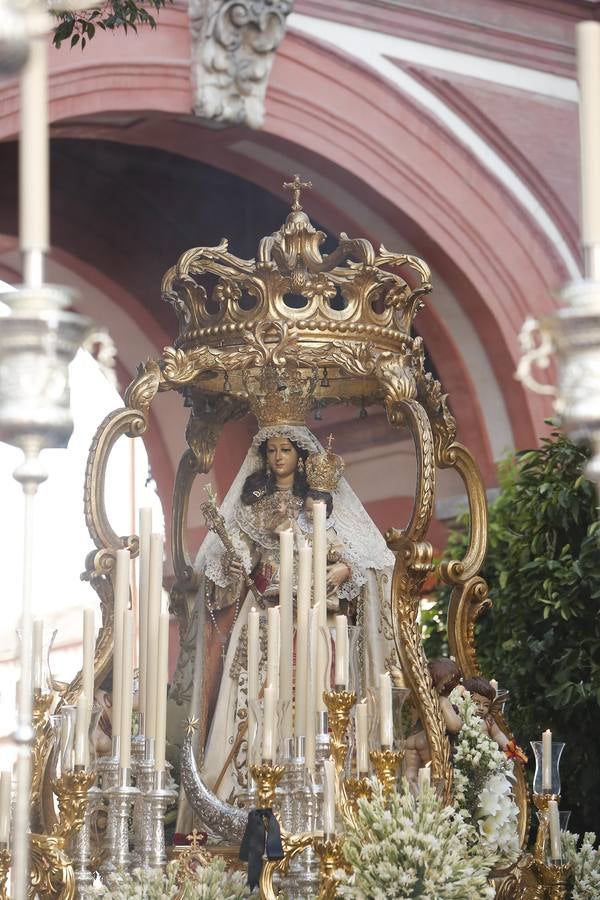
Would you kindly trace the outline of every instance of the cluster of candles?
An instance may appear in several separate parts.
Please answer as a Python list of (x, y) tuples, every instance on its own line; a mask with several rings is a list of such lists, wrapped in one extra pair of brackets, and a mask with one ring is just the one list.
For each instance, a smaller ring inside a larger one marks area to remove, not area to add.
[[(327, 621), (327, 566), (326, 507), (323, 501), (315, 501), (313, 508), (313, 539), (312, 548), (306, 540), (300, 540), (297, 548), (297, 580), (295, 640), (295, 685), (294, 680), (294, 537), (291, 529), (280, 532), (280, 572), (279, 605), (267, 609), (267, 651), (266, 676), (263, 691), (262, 731), (262, 761), (275, 762), (279, 741), (303, 740), (305, 765), (311, 771), (315, 765), (316, 731), (319, 714), (326, 711), (322, 693), (331, 687), (331, 651)], [(247, 639), (249, 721), (252, 721), (252, 705), (260, 699), (260, 662), (259, 611), (254, 608), (249, 613)], [(347, 690), (349, 680), (349, 635), (347, 615), (335, 615), (335, 659), (333, 683), (336, 690)], [(389, 747), (393, 745), (392, 688), (389, 672), (380, 676), (379, 706), (381, 746)], [(368, 772), (369, 764), (367, 705), (365, 700), (357, 705), (357, 768), (360, 774)], [(281, 714), (278, 721), (278, 703)]]
[[(162, 603), (163, 558), (164, 535), (152, 532), (152, 509), (140, 509), (140, 543), (138, 597), (139, 618), (136, 639), (135, 614), (129, 603), (131, 557), (128, 549), (117, 550), (114, 580), (114, 633), (112, 711), (113, 752), (118, 755), (120, 769), (130, 769), (133, 705), (134, 663), (136, 653), (139, 660), (139, 686), (140, 734), (153, 740), (154, 772), (163, 773), (165, 766), (166, 720), (168, 674), (169, 616)], [(82, 688), (77, 701), (74, 739), (71, 743), (70, 759), (62, 759), (62, 770), (83, 770), (94, 764), (89, 750), (95, 736), (89, 734), (94, 696), (94, 665), (96, 634), (95, 613), (90, 607), (83, 611), (83, 662), (81, 672)], [(37, 618), (33, 623), (33, 687), (35, 693), (42, 694), (47, 688), (44, 663), (44, 622)], [(0, 776), (0, 847), (8, 845), (10, 832), (12, 785), (11, 771), (1, 771)]]

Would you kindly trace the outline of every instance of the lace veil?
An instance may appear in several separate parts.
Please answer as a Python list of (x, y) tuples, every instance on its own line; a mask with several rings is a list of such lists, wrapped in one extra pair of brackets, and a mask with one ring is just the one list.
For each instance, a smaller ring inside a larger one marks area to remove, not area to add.
[[(347, 546), (363, 573), (369, 569), (378, 571), (394, 565), (394, 555), (388, 548), (382, 536), (346, 479), (342, 477), (333, 496), (333, 523), (338, 537)], [(227, 530), (247, 572), (251, 572), (250, 556), (247, 544), (241, 537), (237, 514), (241, 504), (242, 489), (247, 477), (262, 467), (263, 461), (259, 451), (261, 444), (270, 437), (283, 436), (309, 452), (323, 451), (323, 447), (307, 427), (282, 425), (262, 428), (255, 435), (244, 461), (220, 508)], [(220, 539), (213, 532), (209, 532), (200, 548), (196, 561), (196, 568), (221, 587), (227, 586), (227, 578), (223, 568), (224, 552)]]

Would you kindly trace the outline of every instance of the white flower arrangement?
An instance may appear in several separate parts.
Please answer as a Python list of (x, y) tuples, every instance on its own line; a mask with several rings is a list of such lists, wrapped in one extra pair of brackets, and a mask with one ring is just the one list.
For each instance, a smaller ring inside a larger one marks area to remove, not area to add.
[(405, 780), (401, 790), (384, 799), (380, 785), (375, 782), (372, 800), (359, 800), (358, 829), (347, 832), (344, 844), (344, 856), (352, 868), (352, 874), (336, 873), (340, 879), (339, 896), (375, 900), (408, 900), (413, 897), (434, 900), (482, 900), (495, 897), (495, 889), (488, 884), (487, 879), (493, 861), (473, 829), (456, 809), (444, 805), (433, 789), (425, 786), (416, 799)]
[(475, 827), (489, 852), (496, 855), (496, 864), (506, 865), (517, 860), (520, 850), (518, 832), (518, 808), (512, 796), (513, 763), (491, 738), (482, 729), (482, 723), (475, 711), (475, 706), (468, 692), (461, 694), (455, 690), (449, 699), (457, 706), (463, 725), (458, 734), (454, 759), (454, 786), (456, 806)]
[(571, 900), (597, 900), (600, 896), (600, 851), (595, 847), (596, 835), (592, 832), (585, 833), (582, 840), (581, 845), (578, 850), (579, 836), (568, 832), (563, 832), (562, 837), (564, 858), (573, 865), (571, 894), (570, 895)]
[(91, 891), (86, 895), (89, 899), (103, 897), (113, 900), (190, 900), (240, 900), (250, 896), (244, 873), (228, 870), (223, 860), (217, 857), (211, 859), (206, 866), (199, 866), (194, 873), (194, 878), (187, 883), (183, 891), (177, 883), (177, 876), (179, 863), (175, 861), (168, 864), (166, 874), (159, 870), (136, 868), (130, 873), (117, 872), (109, 874), (104, 883), (96, 883)]

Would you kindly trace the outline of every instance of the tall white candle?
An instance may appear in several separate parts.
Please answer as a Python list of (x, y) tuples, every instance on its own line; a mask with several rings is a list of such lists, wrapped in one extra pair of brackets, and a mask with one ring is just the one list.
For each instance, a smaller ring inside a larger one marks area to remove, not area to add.
[(273, 684), (268, 684), (264, 690), (263, 723), (263, 742), (262, 751), (263, 761), (276, 762), (277, 733), (276, 710), (276, 686)]
[(0, 778), (0, 845), (9, 843), (10, 829), (11, 800), (12, 788), (12, 779), (10, 771), (2, 771)]
[(306, 721), (305, 762), (305, 767), (310, 772), (314, 772), (316, 759), (316, 707), (315, 701), (316, 695), (316, 679), (317, 643), (319, 612), (318, 607), (313, 607), (309, 613), (308, 673), (307, 684)]
[(600, 244), (600, 167), (597, 163), (600, 159), (600, 23), (589, 21), (579, 23), (576, 27), (578, 74), (580, 94), (581, 187), (581, 206), (582, 242), (585, 247)]
[(156, 704), (158, 680), (156, 650), (158, 642), (158, 632), (161, 607), (163, 564), (163, 554), (164, 536), (159, 533), (153, 533), (150, 538), (149, 589), (148, 606), (146, 700), (145, 716), (146, 736), (152, 738), (156, 737)]
[(267, 685), (274, 687), (276, 698), (279, 690), (279, 670), (280, 626), (280, 614), (279, 607), (272, 607), (267, 610)]
[(23, 252), (34, 251), (47, 252), (49, 245), (49, 151), (47, 77), (47, 34), (41, 34), (29, 42), (29, 54), (23, 70), (21, 85), (21, 131), (19, 147), (19, 173), (20, 247)]
[(260, 612), (253, 607), (250, 611), (248, 617), (247, 640), (248, 676), (248, 702), (258, 699), (259, 691), (259, 669), (260, 647)]
[(549, 828), (550, 836), (550, 855), (553, 860), (560, 860), (562, 856), (562, 850), (560, 824), (560, 820), (558, 804), (557, 800), (548, 800), (548, 807)]
[(82, 691), (86, 698), (90, 711), (94, 701), (94, 662), (95, 640), (95, 622), (93, 609), (89, 608), (85, 608), (83, 612), (83, 652), (82, 675)]
[(123, 657), (123, 615), (129, 604), (129, 587), (130, 557), (128, 549), (118, 549), (116, 553), (116, 566), (114, 580), (114, 609), (113, 624), (114, 638), (113, 661), (112, 722), (112, 729), (113, 735), (119, 735), (121, 723), (121, 708), (123, 692), (122, 679)]
[(316, 604), (326, 600), (327, 556), (326, 525), (326, 503), (320, 500), (313, 503), (313, 556), (314, 578), (314, 603)]
[(279, 673), (279, 700), (289, 702), (281, 723), (281, 737), (285, 739), (292, 736), (292, 713), (293, 656), (293, 533), (291, 529), (287, 529), (280, 532), (280, 577), (279, 598), (280, 620), (280, 650)]
[(148, 507), (139, 509), (139, 535), (140, 539), (138, 569), (139, 574), (138, 589), (139, 619), (139, 708), (145, 717), (147, 689), (147, 652), (148, 630), (148, 598), (150, 555), (150, 536), (152, 529), (152, 509)]
[(393, 744), (392, 694), (391, 678), (388, 671), (379, 675), (379, 699), (380, 721), (380, 742), (382, 747), (391, 748)]
[(155, 758), (155, 771), (160, 772), (164, 770), (165, 763), (167, 698), (168, 676), (169, 621), (169, 613), (161, 613), (159, 623), (158, 654), (157, 673), (158, 671), (157, 692), (156, 723)]
[(85, 766), (88, 761), (88, 745), (89, 711), (88, 701), (86, 695), (82, 693), (78, 696), (76, 711), (74, 761), (76, 766)]
[[(319, 629), (327, 629), (326, 587), (327, 573), (326, 509), (325, 501), (314, 501), (313, 506), (313, 578), (314, 604), (319, 610)], [(317, 687), (315, 700), (317, 711), (324, 711), (326, 706), (323, 700), (323, 692), (329, 680), (326, 671), (330, 661), (327, 644), (323, 637), (324, 632), (320, 631), (317, 647)]]
[(133, 635), (134, 615), (132, 610), (125, 610), (123, 617), (123, 649), (122, 682), (123, 694), (121, 706), (120, 743), (120, 755), (119, 760), (121, 768), (125, 769), (130, 767), (131, 757), (131, 725), (133, 698)]
[(296, 656), (295, 699), (295, 709), (294, 732), (296, 736), (306, 736), (308, 690), (308, 656), (309, 634), (309, 620), (311, 596), (312, 566), (312, 549), (306, 541), (302, 540), (298, 548), (298, 578), (297, 601)]
[(336, 831), (335, 824), (335, 765), (332, 759), (326, 759), (323, 763), (323, 831), (325, 835), (334, 835)]
[(551, 792), (552, 788), (552, 731), (548, 729), (542, 733), (542, 791), (547, 792)]
[(359, 777), (367, 775), (369, 770), (368, 724), (368, 710), (366, 698), (356, 705), (356, 750), (357, 772)]
[(33, 622), (33, 688), (37, 690), (42, 690), (43, 668), (43, 621), (36, 618)]
[(336, 634), (335, 657), (335, 683), (336, 687), (347, 688), (349, 672), (349, 652), (348, 621), (346, 615), (336, 615), (335, 620)]

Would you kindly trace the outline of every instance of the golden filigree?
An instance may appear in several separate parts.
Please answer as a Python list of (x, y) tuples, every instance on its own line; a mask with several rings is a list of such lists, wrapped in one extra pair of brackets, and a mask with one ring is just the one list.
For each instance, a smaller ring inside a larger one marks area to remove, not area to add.
[(356, 693), (347, 691), (325, 691), (322, 696), (329, 714), (329, 724), (331, 732), (330, 744), (331, 750), (336, 766), (336, 770), (339, 774), (344, 766), (348, 750), (346, 736), (351, 711), (356, 702)]
[(95, 771), (80, 771), (66, 772), (59, 778), (54, 781), (52, 786), (58, 800), (59, 812), (59, 818), (52, 831), (52, 835), (62, 838), (66, 843), (80, 828), (84, 819), (88, 792), (95, 779)]
[(400, 768), (403, 758), (403, 751), (394, 751), (387, 748), (378, 751), (376, 750), (370, 751), (370, 758), (375, 774), (383, 789), (384, 796), (388, 797), (395, 788), (397, 783)]
[(337, 895), (337, 890), (339, 883), (336, 873), (342, 869), (348, 872), (352, 871), (345, 860), (343, 852), (343, 837), (316, 836), (314, 840), (314, 848), (320, 860), (321, 885), (318, 896), (319, 900), (333, 900)]
[(275, 804), (275, 793), (277, 785), (283, 776), (285, 770), (283, 766), (265, 762), (258, 765), (251, 765), (250, 770), (252, 776), (256, 782), (258, 790), (258, 802), (260, 807), (265, 808), (272, 808)]
[(48, 714), (54, 698), (51, 692), (43, 693), (39, 690), (35, 690), (33, 698), (32, 720), (34, 735), (31, 747), (31, 758), (32, 770), (30, 794), (31, 816), (32, 830), (40, 829), (43, 818), (42, 805), (42, 791), (44, 772), (52, 747), (52, 731)]
[[(126, 407), (130, 409), (139, 410), (145, 417), (148, 413), (151, 403), (159, 389), (161, 378), (161, 374), (159, 365), (157, 361), (150, 359), (144, 364), (140, 364), (137, 369), (136, 377), (131, 383), (126, 390), (124, 399)], [(138, 429), (139, 425), (134, 426)]]
[(276, 872), (283, 877), (288, 873), (290, 864), (293, 858), (314, 844), (314, 833), (304, 833), (296, 835), (292, 835), (282, 831), (281, 837), (284, 854), (282, 860), (264, 860), (260, 878), (259, 888), (261, 900), (278, 900), (278, 896), (273, 887), (273, 879)]
[(8, 900), (6, 887), (8, 875), (11, 864), (11, 853), (5, 846), (0, 849), (0, 900)]
[(73, 868), (69, 855), (65, 851), (64, 839), (59, 836), (43, 834), (32, 834), (30, 838), (31, 860), (31, 874), (28, 892), (29, 900), (74, 900), (76, 893), (76, 885)]

